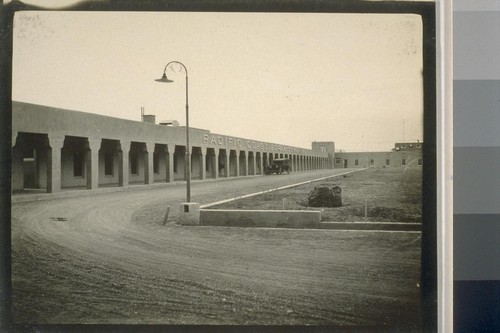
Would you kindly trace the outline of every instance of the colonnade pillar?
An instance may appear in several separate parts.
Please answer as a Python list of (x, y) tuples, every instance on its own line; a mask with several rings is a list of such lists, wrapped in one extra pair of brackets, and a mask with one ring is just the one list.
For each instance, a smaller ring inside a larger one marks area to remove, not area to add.
[(214, 179), (218, 179), (219, 177), (219, 148), (214, 148), (213, 168), (214, 175), (213, 177)]
[(244, 155), (245, 154), (244, 164), (245, 168), (243, 177), (244, 176), (248, 176), (249, 174), (249, 167), (248, 169), (249, 163), (249, 152), (247, 151), (243, 151)]
[(201, 166), (200, 174), (200, 178), (201, 180), (205, 180), (206, 178), (206, 159), (207, 149), (206, 147), (202, 147), (200, 148), (201, 154), (201, 159), (200, 168)]
[(120, 141), (119, 146), (119, 186), (123, 187), (129, 185), (129, 154), (131, 145), (131, 141)]
[(51, 193), (55, 192), (59, 192), (61, 189), (61, 150), (64, 144), (64, 136), (56, 136), (48, 135), (49, 141), (49, 146), (47, 150), (47, 192)]
[(260, 174), (261, 176), (264, 172), (263, 173), (264, 167), (264, 163), (263, 154), (261, 151), (259, 154), (260, 158), (259, 162), (260, 168)]
[(12, 133), (12, 141), (11, 145), (12, 151), (12, 167), (11, 165), (12, 171), (12, 190), (15, 191), (24, 189), (24, 164), (23, 159), (24, 161), (23, 151), (24, 145), (20, 142), (16, 144), (17, 133)]
[(239, 158), (240, 152), (239, 150), (235, 150), (236, 154), (236, 175), (234, 176), (238, 177), (240, 176), (240, 172), (239, 168), (240, 168)]
[(225, 158), (226, 156), (225, 166), (225, 177), (228, 178), (230, 177), (230, 154), (231, 150), (227, 149), (226, 150)]
[(167, 150), (168, 151), (167, 158), (167, 183), (168, 181), (170, 183), (174, 181), (174, 161), (175, 145), (173, 144), (166, 144)]
[(99, 185), (99, 173), (98, 169), (99, 165), (99, 152), (101, 145), (101, 139), (89, 139), (85, 145), (85, 161), (87, 177), (87, 189), (97, 189)]
[(163, 144), (160, 147), (159, 152), (162, 154), (158, 157), (161, 161), (161, 157), (164, 157), (165, 159), (165, 182), (169, 182), (169, 162), (168, 150), (168, 146)]
[(254, 151), (252, 153), (253, 160), (252, 158), (253, 172), (254, 177), (256, 174), (257, 176), (257, 153), (258, 152)]
[(154, 182), (154, 159), (155, 143), (147, 142), (145, 145), (145, 154), (144, 158), (145, 168), (144, 167), (145, 173), (145, 184), (153, 184)]

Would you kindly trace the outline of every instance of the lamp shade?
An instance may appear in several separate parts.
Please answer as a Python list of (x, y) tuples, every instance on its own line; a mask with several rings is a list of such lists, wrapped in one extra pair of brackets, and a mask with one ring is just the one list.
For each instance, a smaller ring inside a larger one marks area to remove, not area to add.
[(164, 73), (162, 77), (163, 78), (157, 79), (154, 81), (165, 83), (170, 83), (175, 81), (168, 79), (168, 78), (165, 73)]

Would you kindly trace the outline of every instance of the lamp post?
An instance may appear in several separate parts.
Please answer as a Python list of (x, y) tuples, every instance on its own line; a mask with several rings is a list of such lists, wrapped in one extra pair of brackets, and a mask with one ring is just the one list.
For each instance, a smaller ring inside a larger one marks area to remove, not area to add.
[(169, 80), (166, 75), (166, 71), (169, 65), (175, 63), (181, 65), (185, 72), (186, 76), (185, 75), (186, 93), (186, 106), (185, 104), (186, 112), (186, 148), (185, 159), (187, 184), (186, 193), (187, 202), (189, 203), (191, 198), (190, 188), (191, 174), (190, 159), (189, 136), (189, 116), (188, 93), (188, 73), (187, 69), (184, 64), (178, 61), (170, 61), (165, 67), (164, 72), (161, 78), (154, 81), (165, 83), (170, 83), (175, 81)]

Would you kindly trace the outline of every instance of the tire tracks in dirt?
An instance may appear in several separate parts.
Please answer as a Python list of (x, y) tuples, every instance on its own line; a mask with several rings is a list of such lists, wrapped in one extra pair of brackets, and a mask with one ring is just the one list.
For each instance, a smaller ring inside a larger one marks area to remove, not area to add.
[[(413, 306), (415, 292), (404, 286), (393, 290), (375, 291), (372, 286), (360, 285), (360, 276), (379, 270), (380, 265), (393, 261), (404, 262), (414, 253), (409, 248), (400, 256), (390, 253), (382, 263), (372, 264), (366, 258), (375, 258), (384, 247), (379, 245), (373, 254), (369, 254), (370, 246), (358, 253), (352, 253), (352, 241), (363, 243), (364, 236), (347, 236), (329, 231), (272, 230), (231, 228), (182, 227), (169, 223), (163, 226), (133, 219), (135, 213), (149, 207), (172, 207), (171, 217), (176, 218), (178, 203), (183, 200), (184, 188), (179, 186), (168, 189), (107, 193), (84, 197), (13, 205), (13, 285), (16, 322), (77, 323), (255, 324), (319, 324), (364, 325), (385, 324), (387, 312), (398, 307)], [(320, 172), (313, 174), (295, 174), (293, 179), (275, 176), (193, 184), (193, 199), (202, 203), (244, 194), (324, 174)], [(387, 306), (367, 316), (365, 301), (375, 303), (380, 300)], [(408, 262), (406, 267), (411, 270), (416, 263)], [(405, 279), (405, 283), (417, 274), (418, 270)], [(352, 267), (357, 261), (367, 266)], [(412, 313), (405, 313), (406, 317), (414, 321)], [(405, 235), (397, 235), (405, 241), (409, 241)]]

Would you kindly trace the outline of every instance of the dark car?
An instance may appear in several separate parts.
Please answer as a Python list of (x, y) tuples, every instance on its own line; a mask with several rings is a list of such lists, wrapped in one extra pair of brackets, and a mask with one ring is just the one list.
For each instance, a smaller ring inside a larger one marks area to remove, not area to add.
[(285, 159), (281, 158), (283, 159), (274, 159), (271, 164), (271, 165), (266, 166), (264, 171), (266, 175), (273, 174), (280, 174), (284, 172), (288, 174), (291, 172), (290, 160), (289, 159)]

